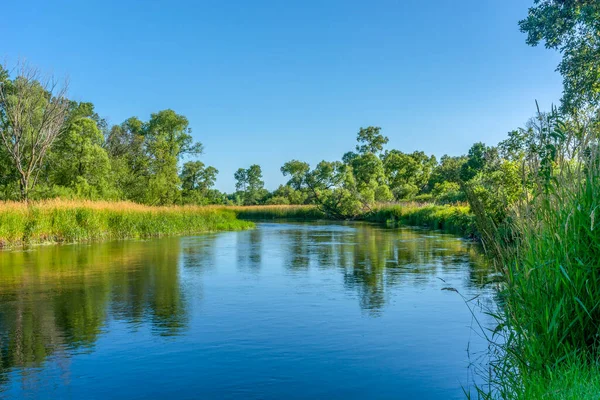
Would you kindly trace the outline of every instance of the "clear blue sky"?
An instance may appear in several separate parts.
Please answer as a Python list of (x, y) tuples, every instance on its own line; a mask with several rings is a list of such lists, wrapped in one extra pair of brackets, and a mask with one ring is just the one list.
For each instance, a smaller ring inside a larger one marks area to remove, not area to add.
[(70, 77), (70, 95), (74, 100), (94, 102), (99, 113), (116, 125), (132, 115), (146, 120), (152, 112), (170, 107), (189, 118), (194, 137), (206, 146), (202, 161), (219, 169), (218, 189), (230, 191), (234, 188), (233, 172), (256, 162), (262, 166), (267, 188), (273, 189), (285, 181), (278, 169), (284, 162), (296, 158), (314, 164), (323, 159), (334, 160), (353, 148), (356, 134), (360, 126), (379, 125), (390, 139), (389, 147), (409, 152), (419, 149), (437, 156), (464, 154), (476, 140), (496, 145), (510, 130), (522, 125), (534, 113), (536, 98), (543, 109), (558, 101), (562, 90), (561, 78), (555, 71), (560, 55), (542, 47), (528, 48), (516, 22), (525, 16), (534, 0), (408, 0), (386, 1), (326, 0), (132, 1), (53, 1), (31, 0), (26, 5), (14, 0), (2, 5), (0, 56), (12, 63), (21, 57), (49, 72)]

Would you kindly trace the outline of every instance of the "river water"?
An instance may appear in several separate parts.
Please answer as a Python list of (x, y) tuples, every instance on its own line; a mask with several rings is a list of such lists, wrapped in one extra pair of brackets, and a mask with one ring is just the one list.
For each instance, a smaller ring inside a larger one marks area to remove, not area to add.
[(0, 398), (96, 399), (197, 398), (289, 399), (314, 398), (460, 399), (476, 379), (469, 365), (486, 346), (462, 297), (447, 287), (457, 289), (466, 299), (479, 295), (483, 301), (492, 301), (493, 291), (485, 284), (489, 271), (476, 245), (453, 235), (414, 229), (388, 229), (374, 225), (355, 223), (342, 224), (260, 223), (254, 230), (137, 241), (124, 241), (78, 245), (48, 246), (0, 253)]

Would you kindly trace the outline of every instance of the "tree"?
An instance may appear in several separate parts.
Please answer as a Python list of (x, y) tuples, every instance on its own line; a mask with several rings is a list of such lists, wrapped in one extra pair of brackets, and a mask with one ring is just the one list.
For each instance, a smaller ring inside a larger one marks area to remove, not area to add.
[(136, 117), (131, 117), (119, 125), (115, 125), (109, 130), (105, 141), (104, 146), (109, 155), (114, 184), (122, 198), (139, 202), (145, 202), (150, 176), (149, 166), (150, 160), (146, 150), (146, 144), (144, 134), (144, 123)]
[(111, 175), (111, 166), (107, 151), (103, 148), (104, 137), (98, 126), (97, 115), (94, 111), (94, 106), (90, 103), (80, 103), (72, 102), (64, 133), (57, 139), (55, 144), (48, 156), (47, 173), (49, 179), (52, 184), (72, 188), (77, 195), (89, 198), (108, 198), (113, 196), (113, 182)]
[(239, 168), (234, 174), (234, 178), (236, 181), (236, 191), (245, 192), (248, 186), (247, 170), (243, 168)]
[(169, 109), (152, 114), (149, 122), (144, 126), (143, 133), (149, 158), (149, 165), (150, 175), (146, 203), (171, 204), (177, 201), (179, 194), (179, 187), (180, 183), (178, 171), (178, 163), (184, 155), (200, 155), (203, 150), (201, 143), (194, 142), (192, 137), (187, 118)]
[(440, 162), (433, 170), (429, 180), (428, 186), (433, 187), (437, 184), (440, 184), (444, 182), (451, 182), (458, 183), (460, 179), (460, 173), (463, 165), (467, 160), (467, 156), (459, 156), (455, 157), (447, 155), (441, 156)]
[(527, 34), (527, 43), (533, 47), (544, 41), (546, 48), (559, 50), (563, 57), (557, 69), (563, 77), (564, 87), (562, 102), (563, 110), (570, 112), (583, 107), (587, 103), (594, 105), (598, 105), (600, 101), (600, 2), (593, 0), (534, 0), (534, 6), (530, 8), (527, 17), (519, 22), (521, 31)]
[(37, 70), (25, 64), (20, 64), (16, 70), (17, 76), (11, 81), (3, 67), (0, 75), (4, 77), (0, 83), (0, 137), (18, 174), (21, 199), (27, 201), (29, 197), (30, 192), (36, 185), (42, 165), (48, 152), (59, 135), (64, 131), (70, 103), (66, 97), (67, 84), (60, 86), (53, 78), (43, 79)]
[(185, 190), (193, 190), (203, 192), (213, 187), (216, 181), (216, 177), (218, 173), (217, 169), (211, 166), (206, 167), (201, 161), (192, 161), (184, 163), (181, 175), (182, 187)]
[(386, 179), (384, 167), (382, 160), (374, 154), (369, 152), (355, 157), (351, 162), (351, 172), (354, 179), (355, 187), (350, 188), (366, 209), (370, 209), (372, 204), (376, 201), (388, 201), (392, 200), (392, 195), (386, 183)]
[(381, 129), (382, 128), (370, 126), (366, 128), (361, 127), (357, 136), (357, 140), (356, 151), (362, 154), (368, 153), (379, 154), (383, 149), (384, 145), (388, 143), (389, 139), (380, 133)]
[(184, 163), (180, 177), (183, 191), (182, 195), (185, 202), (189, 202), (199, 204), (209, 204), (214, 202), (214, 194), (211, 190), (215, 183), (218, 170), (211, 166), (206, 167), (205, 164), (200, 161), (192, 161)]
[(485, 168), (488, 149), (482, 141), (477, 143), (473, 144), (468, 153), (466, 162), (461, 166), (460, 179), (465, 182), (469, 181)]
[(300, 190), (302, 188), (306, 174), (310, 169), (310, 167), (308, 163), (295, 160), (291, 160), (283, 165), (280, 170), (284, 176), (291, 176), (287, 183), (291, 187), (296, 190)]
[(236, 190), (241, 194), (243, 205), (252, 205), (259, 204), (263, 198), (264, 198), (269, 194), (264, 188), (264, 181), (262, 181), (262, 171), (260, 165), (253, 164), (247, 169), (239, 168), (234, 175), (236, 181)]
[(427, 156), (424, 152), (416, 151), (408, 155), (398, 150), (387, 151), (383, 156), (386, 177), (390, 189), (397, 200), (410, 199), (429, 187), (429, 181), (437, 162), (435, 156)]
[(307, 200), (307, 195), (306, 191), (301, 188), (297, 190), (293, 187), (289, 185), (280, 185), (272, 194), (270, 198), (267, 200), (266, 204), (305, 204)]

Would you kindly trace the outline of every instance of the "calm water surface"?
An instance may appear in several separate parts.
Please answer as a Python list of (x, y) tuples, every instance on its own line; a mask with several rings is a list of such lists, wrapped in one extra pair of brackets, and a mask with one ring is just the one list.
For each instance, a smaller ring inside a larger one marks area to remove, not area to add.
[(488, 272), (475, 245), (454, 236), (410, 229), (387, 229), (367, 224), (322, 224), (262, 223), (253, 231), (217, 233), (199, 236), (85, 245), (37, 247), (29, 251), (0, 252), (0, 398), (140, 399), (145, 398), (237, 398), (285, 399), (304, 398), (392, 398), (397, 399), (464, 398), (461, 386), (472, 382), (467, 347), (472, 354), (486, 346), (474, 330), (471, 315), (460, 296), (444, 287), (454, 287), (467, 297), (479, 294), (491, 299), (491, 290), (484, 285)]

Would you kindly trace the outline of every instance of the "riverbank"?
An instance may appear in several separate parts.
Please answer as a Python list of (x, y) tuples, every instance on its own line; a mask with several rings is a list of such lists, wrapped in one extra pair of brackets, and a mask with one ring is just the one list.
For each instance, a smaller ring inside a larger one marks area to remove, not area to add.
[(128, 202), (84, 201), (51, 200), (32, 203), (6, 202), (0, 203), (0, 247), (4, 248), (30, 244), (57, 243), (71, 243), (103, 240), (141, 238), (220, 231), (249, 229), (255, 226), (252, 222), (237, 219), (234, 211), (221, 208), (188, 206), (154, 207)]
[[(274, 206), (176, 206), (162, 207), (146, 206), (129, 202), (49, 200), (35, 203), (5, 202), (0, 203), (0, 249), (32, 244), (85, 242), (90, 241), (154, 237), (219, 231), (248, 229), (254, 226), (253, 220), (286, 220), (313, 221), (327, 219), (326, 215), (315, 206), (306, 205)], [(459, 234), (466, 237), (473, 237), (477, 235), (473, 218), (467, 206), (458, 206), (409, 203), (405, 204), (383, 205), (357, 219), (391, 226), (419, 226)]]
[(311, 205), (258, 205), (256, 206), (224, 206), (223, 209), (233, 211), (239, 219), (255, 221), (260, 220), (276, 220), (281, 219), (290, 220), (313, 221), (327, 219), (326, 215), (315, 206)]
[[(475, 220), (467, 205), (442, 205), (414, 203), (404, 203), (402, 204), (388, 204), (380, 205), (371, 211), (359, 216), (356, 220), (385, 224), (389, 226), (418, 226), (458, 234), (465, 237), (478, 237)], [(305, 205), (277, 205), (273, 206), (252, 206), (226, 207), (225, 209), (234, 211), (238, 218), (245, 220), (274, 220), (281, 219), (310, 221), (328, 219), (326, 215), (315, 206)]]
[(397, 226), (413, 226), (424, 227), (461, 235), (461, 236), (474, 238), (478, 236), (477, 230), (474, 217), (471, 213), (469, 207), (465, 205), (443, 205), (412, 203), (404, 203), (406, 204), (382, 205), (365, 215), (362, 219), (372, 222), (384, 223), (388, 225)]

